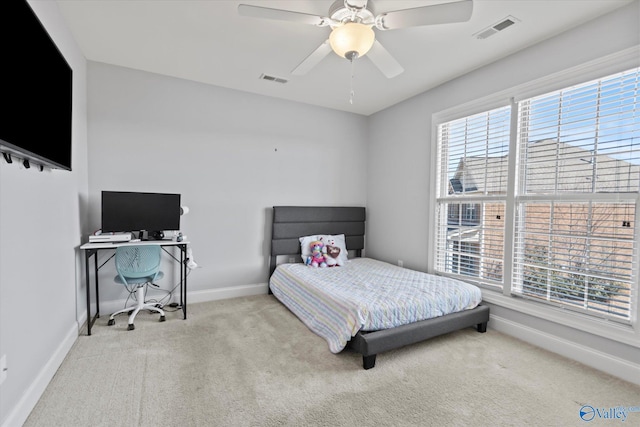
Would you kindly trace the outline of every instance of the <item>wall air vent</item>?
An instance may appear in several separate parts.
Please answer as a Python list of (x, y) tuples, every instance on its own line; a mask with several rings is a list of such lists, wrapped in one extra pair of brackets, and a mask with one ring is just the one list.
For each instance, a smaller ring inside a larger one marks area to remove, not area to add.
[(507, 17), (492, 25), (488, 27), (481, 30), (473, 35), (476, 38), (482, 40), (487, 38), (511, 26), (520, 21), (516, 18), (512, 16), (507, 16)]
[(288, 82), (288, 80), (283, 78), (273, 76), (264, 74), (261, 74), (259, 78), (265, 80), (283, 84)]

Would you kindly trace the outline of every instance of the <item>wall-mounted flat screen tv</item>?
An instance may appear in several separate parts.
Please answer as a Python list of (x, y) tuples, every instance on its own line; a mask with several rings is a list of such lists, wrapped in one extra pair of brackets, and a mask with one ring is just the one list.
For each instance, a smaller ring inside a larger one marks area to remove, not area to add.
[(0, 1), (0, 150), (7, 160), (16, 157), (38, 165), (58, 169), (71, 170), (72, 140), (72, 70), (26, 0)]
[(109, 232), (168, 231), (180, 230), (180, 194), (162, 193), (129, 192), (111, 191), (102, 191), (101, 217), (102, 221), (101, 229), (103, 233)]

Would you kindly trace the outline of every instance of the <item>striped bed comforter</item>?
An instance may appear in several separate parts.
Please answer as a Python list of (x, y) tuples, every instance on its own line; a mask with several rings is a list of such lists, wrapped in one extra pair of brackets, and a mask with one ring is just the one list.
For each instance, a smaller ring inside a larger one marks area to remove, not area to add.
[(387, 329), (476, 307), (481, 301), (481, 292), (478, 287), (458, 280), (411, 270), (368, 258), (354, 258), (341, 267), (314, 268), (299, 264), (282, 264), (277, 267), (270, 280), (270, 288), (274, 295), (297, 316), (309, 328), (328, 342), (330, 351), (336, 353), (342, 351), (348, 342), (359, 330), (368, 331)]

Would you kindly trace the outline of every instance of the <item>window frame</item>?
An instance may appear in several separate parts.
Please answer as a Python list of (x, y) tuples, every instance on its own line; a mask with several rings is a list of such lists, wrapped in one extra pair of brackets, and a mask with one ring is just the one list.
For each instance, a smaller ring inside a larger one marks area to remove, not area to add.
[[(438, 156), (438, 125), (507, 105), (511, 105), (511, 126), (509, 152), (509, 156), (519, 156), (518, 141), (519, 131), (512, 131), (518, 127), (518, 101), (593, 80), (640, 66), (640, 61), (637, 55), (637, 46), (549, 76), (498, 92), (492, 95), (432, 114), (431, 139), (436, 142), (431, 145), (430, 179), (435, 183), (439, 183)], [(640, 331), (638, 323), (640, 315), (639, 299), (640, 287), (638, 280), (638, 253), (634, 253), (634, 272), (636, 280), (633, 286), (629, 323), (620, 323), (581, 312), (550, 304), (542, 304), (512, 295), (511, 286), (504, 286), (500, 289), (480, 285), (485, 301), (513, 310), (621, 342), (640, 347)], [(513, 259), (514, 249), (513, 238), (515, 234), (516, 203), (515, 188), (508, 188), (505, 209), (505, 242), (512, 242), (505, 245), (505, 259)], [(432, 192), (429, 203), (432, 208), (428, 219), (430, 226), (429, 232), (433, 236), (437, 236), (438, 226), (436, 222), (438, 201), (436, 194)], [(437, 243), (435, 238), (430, 240), (427, 264), (429, 272), (436, 272)], [(504, 282), (512, 277), (513, 262), (504, 263)], [(509, 176), (516, 176), (516, 162), (509, 161)], [(640, 238), (636, 230), (635, 242), (637, 248)], [(509, 186), (517, 185), (510, 180)]]

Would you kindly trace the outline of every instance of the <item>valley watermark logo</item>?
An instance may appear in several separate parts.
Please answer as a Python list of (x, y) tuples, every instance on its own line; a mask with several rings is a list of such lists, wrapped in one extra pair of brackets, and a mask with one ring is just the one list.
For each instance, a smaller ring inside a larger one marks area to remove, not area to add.
[(583, 421), (588, 422), (599, 419), (625, 422), (630, 414), (631, 413), (636, 412), (640, 412), (640, 406), (629, 406), (631, 407), (619, 406), (604, 408), (594, 407), (589, 405), (585, 405), (580, 408), (579, 415)]

